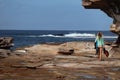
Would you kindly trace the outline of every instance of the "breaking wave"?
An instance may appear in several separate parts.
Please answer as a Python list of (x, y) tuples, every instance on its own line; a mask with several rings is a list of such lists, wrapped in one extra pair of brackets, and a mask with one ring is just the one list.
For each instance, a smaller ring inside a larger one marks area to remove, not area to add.
[(95, 37), (95, 34), (83, 33), (72, 33), (70, 34), (66, 34), (63, 36), (68, 37)]
[[(48, 34), (44, 35), (46, 34), (42, 35), (31, 35), (25, 37), (53, 37), (66, 38), (95, 38), (95, 34), (87, 33), (70, 33), (68, 34)], [(117, 36), (102, 36), (105, 38), (117, 38)]]

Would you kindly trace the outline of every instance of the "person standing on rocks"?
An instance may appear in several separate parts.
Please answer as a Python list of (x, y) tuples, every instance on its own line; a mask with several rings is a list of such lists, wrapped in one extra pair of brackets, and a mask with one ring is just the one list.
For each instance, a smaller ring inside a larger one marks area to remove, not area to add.
[[(96, 44), (96, 47), (98, 47), (98, 57), (100, 61), (102, 60), (102, 56), (104, 45), (104, 40), (102, 36), (103, 36), (101, 32), (98, 32), (97, 36), (95, 40)], [(97, 50), (96, 49), (96, 51), (97, 51)]]
[(94, 45), (96, 50), (95, 56), (96, 55), (98, 55), (98, 51), (99, 51), (97, 43), (98, 34), (97, 33)]

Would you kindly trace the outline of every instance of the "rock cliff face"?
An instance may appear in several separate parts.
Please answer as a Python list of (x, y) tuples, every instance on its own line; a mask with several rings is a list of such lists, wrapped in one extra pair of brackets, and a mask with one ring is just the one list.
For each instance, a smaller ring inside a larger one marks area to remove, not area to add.
[(120, 45), (120, 0), (82, 0), (82, 4), (85, 8), (90, 9), (99, 9), (106, 13), (107, 15), (113, 19), (113, 22), (110, 27), (110, 31), (114, 33), (118, 34), (118, 40), (117, 38), (116, 43), (119, 47)]

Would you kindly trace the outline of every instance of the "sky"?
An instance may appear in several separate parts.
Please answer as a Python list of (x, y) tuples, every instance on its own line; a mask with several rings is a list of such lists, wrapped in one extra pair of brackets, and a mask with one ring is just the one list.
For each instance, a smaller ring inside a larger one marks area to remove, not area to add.
[(109, 30), (109, 27), (113, 20), (109, 17), (103, 12), (98, 9), (85, 9), (82, 5), (82, 0), (0, 0), (0, 30)]

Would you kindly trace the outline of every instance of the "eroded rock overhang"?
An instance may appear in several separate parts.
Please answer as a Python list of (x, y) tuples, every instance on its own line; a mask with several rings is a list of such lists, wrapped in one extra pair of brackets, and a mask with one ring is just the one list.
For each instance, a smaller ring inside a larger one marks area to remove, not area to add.
[(85, 8), (90, 9), (99, 9), (105, 12), (109, 17), (113, 18), (113, 22), (110, 27), (110, 30), (115, 33), (119, 35), (120, 35), (120, 0), (82, 0), (82, 4)]

